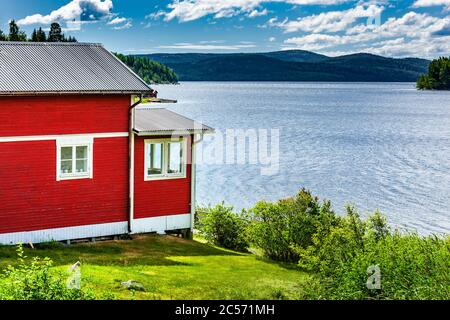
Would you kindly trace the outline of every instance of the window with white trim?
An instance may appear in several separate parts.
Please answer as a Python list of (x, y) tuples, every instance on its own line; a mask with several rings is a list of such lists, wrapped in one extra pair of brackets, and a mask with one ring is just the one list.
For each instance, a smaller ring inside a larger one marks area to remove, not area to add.
[(93, 160), (92, 152), (93, 146), (93, 139), (77, 139), (72, 138), (70, 139), (62, 139), (57, 141), (57, 180), (77, 179), (86, 178), (92, 178), (93, 176), (92, 168)]
[(184, 178), (186, 175), (186, 140), (181, 138), (177, 140), (171, 139), (153, 139), (145, 140), (145, 164), (144, 169), (145, 171), (144, 176), (145, 180), (169, 179), (172, 178)]

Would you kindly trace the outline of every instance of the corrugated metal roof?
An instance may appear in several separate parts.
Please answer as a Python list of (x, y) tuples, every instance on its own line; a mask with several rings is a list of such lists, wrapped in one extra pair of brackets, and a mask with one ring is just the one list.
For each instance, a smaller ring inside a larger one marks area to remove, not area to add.
[(141, 107), (135, 109), (135, 123), (134, 130), (138, 135), (155, 134), (169, 134), (175, 132), (181, 133), (184, 132), (193, 132), (200, 133), (213, 132), (214, 129), (201, 123), (166, 109), (162, 108), (145, 108)]
[(100, 44), (74, 43), (44, 43), (22, 42), (0, 42), (0, 95), (21, 94), (84, 93), (144, 93), (152, 90), (142, 79)]

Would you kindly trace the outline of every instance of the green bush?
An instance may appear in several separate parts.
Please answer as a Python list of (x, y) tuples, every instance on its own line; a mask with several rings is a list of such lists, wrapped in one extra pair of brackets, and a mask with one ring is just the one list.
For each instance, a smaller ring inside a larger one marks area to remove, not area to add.
[(317, 197), (313, 197), (309, 191), (303, 189), (294, 197), (281, 200), (275, 203), (267, 202), (263, 201), (258, 203), (249, 211), (252, 221), (248, 230), (251, 243), (256, 247), (261, 249), (264, 255), (276, 261), (291, 262), (298, 262), (299, 257), (298, 248), (305, 248), (312, 244), (312, 238), (314, 234), (336, 223), (337, 219), (331, 208), (330, 202), (326, 201), (320, 203)]
[[(309, 270), (313, 271), (314, 277), (303, 293), (304, 298), (323, 299), (450, 299), (450, 238), (445, 238), (433, 236), (421, 237), (416, 234), (407, 234), (389, 230), (384, 217), (377, 212), (366, 220), (362, 220), (354, 208), (348, 207), (347, 216), (339, 219), (339, 223), (331, 227), (327, 233), (313, 235), (313, 244), (305, 249), (299, 249), (300, 260), (300, 266)], [(367, 285), (371, 267), (379, 268), (381, 279), (381, 287), (376, 289), (369, 289)]]
[(248, 221), (244, 213), (240, 215), (233, 212), (233, 208), (226, 206), (222, 203), (214, 207), (200, 208), (196, 209), (196, 227), (206, 240), (214, 244), (230, 249), (240, 251), (245, 251), (248, 247), (248, 243), (246, 235), (246, 230), (248, 223)]
[(66, 278), (63, 274), (52, 269), (52, 261), (47, 258), (42, 259), (37, 257), (30, 260), (25, 256), (22, 246), (20, 244), (17, 249), (18, 259), (18, 266), (8, 266), (6, 270), (0, 275), (0, 300), (71, 300), (94, 299), (94, 295), (88, 291), (79, 289), (70, 289), (66, 283)]
[(442, 57), (433, 60), (429, 65), (428, 74), (426, 75), (421, 75), (417, 81), (417, 88), (423, 90), (450, 90), (450, 57)]

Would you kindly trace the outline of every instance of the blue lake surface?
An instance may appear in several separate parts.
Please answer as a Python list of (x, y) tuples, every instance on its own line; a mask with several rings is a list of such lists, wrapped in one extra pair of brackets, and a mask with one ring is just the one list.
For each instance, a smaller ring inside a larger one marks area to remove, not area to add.
[(346, 203), (353, 203), (364, 213), (379, 209), (394, 226), (417, 231), (422, 234), (450, 232), (450, 92), (418, 92), (413, 83), (341, 83), (185, 82), (180, 85), (155, 85), (160, 97), (178, 99), (178, 104), (164, 106), (223, 131), (228, 128), (278, 128), (280, 132), (280, 170), (275, 176), (265, 176), (260, 173), (261, 166), (248, 164), (242, 165), (198, 165), (197, 202), (201, 204), (214, 204), (224, 201), (238, 208), (248, 208), (261, 199), (274, 200), (295, 194), (302, 187), (308, 188), (317, 196), (331, 200), (335, 210), (342, 214)]

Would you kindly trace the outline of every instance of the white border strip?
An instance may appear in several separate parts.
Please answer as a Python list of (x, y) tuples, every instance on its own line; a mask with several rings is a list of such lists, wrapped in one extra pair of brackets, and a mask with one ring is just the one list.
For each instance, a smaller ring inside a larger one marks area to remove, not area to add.
[(165, 231), (181, 229), (189, 229), (191, 224), (191, 214), (179, 214), (177, 215), (172, 215), (153, 217), (137, 219), (133, 220), (133, 233), (141, 233), (156, 232), (161, 234), (165, 234)]
[(15, 142), (41, 141), (46, 141), (57, 140), (63, 138), (76, 138), (74, 139), (83, 138), (109, 138), (124, 137), (128, 137), (128, 132), (114, 132), (112, 133), (102, 133), (80, 134), (75, 134), (53, 135), (47, 135), (25, 136), (18, 136), (4, 137), (0, 137), (0, 143)]
[(124, 234), (128, 234), (128, 224), (126, 221), (120, 222), (99, 224), (60, 228), (48, 229), (25, 232), (5, 233), (0, 235), (0, 243), (10, 245), (19, 243), (37, 243), (53, 241), (61, 241), (65, 240), (89, 238), (107, 236)]
[[(0, 244), (9, 245), (20, 243), (38, 243), (54, 241), (59, 241), (117, 235), (128, 234), (128, 221), (108, 223), (69, 227), (39, 230), (24, 232), (4, 233), (0, 235)], [(168, 230), (189, 229), (191, 224), (191, 214), (179, 214), (177, 215), (171, 215), (137, 219), (133, 219), (134, 225), (134, 229), (132, 233), (145, 233), (156, 232), (163, 235)]]

